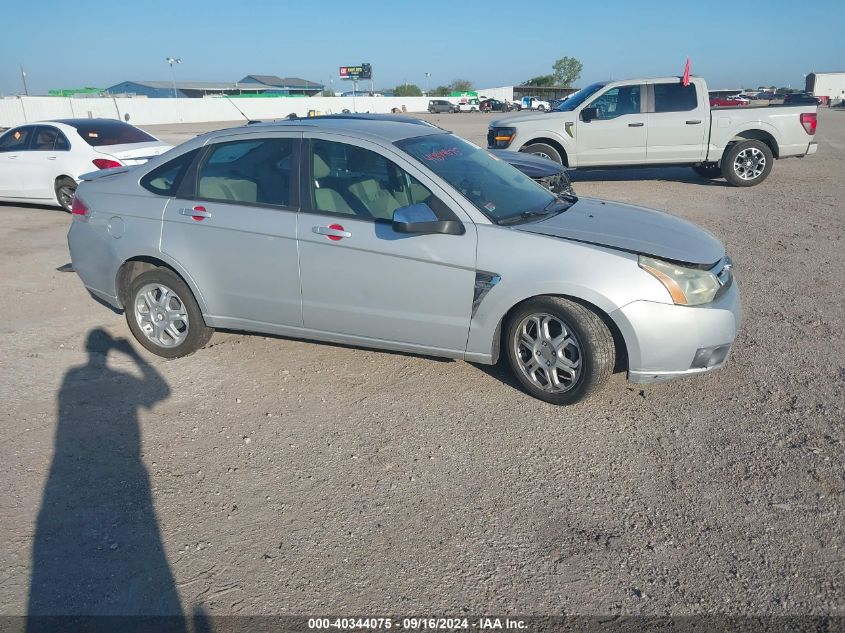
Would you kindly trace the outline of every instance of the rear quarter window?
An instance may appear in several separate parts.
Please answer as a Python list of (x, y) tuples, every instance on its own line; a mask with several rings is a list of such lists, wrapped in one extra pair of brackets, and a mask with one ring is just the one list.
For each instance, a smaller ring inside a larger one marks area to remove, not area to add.
[(170, 197), (174, 197), (188, 169), (199, 151), (197, 149), (186, 153), (152, 170), (141, 179), (140, 183), (142, 187), (155, 194)]

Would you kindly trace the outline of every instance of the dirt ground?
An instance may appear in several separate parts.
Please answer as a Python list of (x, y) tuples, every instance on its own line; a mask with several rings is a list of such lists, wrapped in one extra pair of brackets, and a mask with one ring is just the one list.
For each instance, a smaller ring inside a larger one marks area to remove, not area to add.
[[(0, 554), (0, 614), (55, 613), (364, 614), (371, 613), (670, 614), (845, 614), (845, 347), (843, 295), (845, 276), (845, 111), (820, 111), (817, 156), (778, 162), (763, 186), (735, 189), (680, 168), (574, 173), (577, 193), (652, 206), (703, 225), (727, 244), (742, 292), (745, 320), (728, 367), (708, 377), (646, 387), (629, 385), (620, 374), (592, 401), (559, 409), (526, 396), (502, 368), (238, 333), (217, 333), (207, 348), (188, 358), (165, 362), (132, 343), (124, 319), (90, 299), (76, 275), (56, 270), (69, 261), (65, 237), (70, 217), (56, 208), (0, 206)], [(478, 143), (484, 143), (488, 114), (426, 117)], [(189, 138), (201, 127), (163, 126), (150, 131), (172, 142)]]

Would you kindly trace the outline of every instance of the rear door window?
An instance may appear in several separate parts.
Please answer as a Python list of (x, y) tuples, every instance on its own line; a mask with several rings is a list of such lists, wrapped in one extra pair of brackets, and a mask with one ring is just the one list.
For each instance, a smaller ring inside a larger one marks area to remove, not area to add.
[(35, 131), (31, 144), (30, 149), (34, 151), (61, 151), (69, 149), (69, 145), (64, 135), (56, 128), (49, 126), (38, 126)]
[(0, 138), (0, 151), (5, 152), (11, 152), (27, 150), (29, 146), (29, 142), (34, 128), (28, 126), (14, 129), (7, 132)]
[(676, 83), (663, 83), (653, 84), (654, 94), (654, 111), (657, 113), (690, 111), (696, 109), (697, 105), (697, 93), (695, 85), (691, 83), (687, 86), (683, 86), (680, 82)]
[(211, 146), (199, 170), (197, 182), (197, 198), (232, 203), (269, 205), (285, 207), (291, 206), (291, 186), (295, 163), (294, 154), (298, 139), (288, 138), (269, 138), (263, 139), (227, 142)]

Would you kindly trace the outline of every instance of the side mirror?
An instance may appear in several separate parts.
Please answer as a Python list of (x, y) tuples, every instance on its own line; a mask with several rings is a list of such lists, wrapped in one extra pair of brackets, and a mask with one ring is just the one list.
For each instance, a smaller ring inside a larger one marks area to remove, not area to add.
[(393, 212), (392, 227), (395, 232), (409, 234), (439, 234), (460, 235), (465, 232), (463, 224), (457, 220), (441, 220), (426, 203), (419, 203), (398, 208)]
[(585, 107), (581, 112), (581, 119), (585, 122), (590, 122), (590, 121), (598, 118), (599, 116), (598, 108), (594, 107)]

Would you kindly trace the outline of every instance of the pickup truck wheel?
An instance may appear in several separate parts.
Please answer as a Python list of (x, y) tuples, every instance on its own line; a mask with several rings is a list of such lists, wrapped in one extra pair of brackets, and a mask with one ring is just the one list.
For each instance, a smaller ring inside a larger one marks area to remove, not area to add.
[(728, 182), (734, 186), (747, 187), (756, 185), (764, 181), (771, 171), (774, 158), (771, 150), (768, 145), (758, 140), (749, 140), (736, 143), (730, 148), (722, 160), (722, 173)]
[(538, 156), (552, 160), (562, 165), (563, 163), (560, 153), (553, 147), (547, 144), (541, 143), (535, 143), (522, 148), (520, 151)]
[(541, 112), (545, 111), (545, 107), (544, 105), (540, 105), (536, 108)]
[(506, 327), (506, 354), (515, 377), (532, 396), (556, 405), (567, 405), (580, 401), (601, 387), (612, 373), (615, 362), (615, 348), (612, 335), (605, 323), (595, 312), (580, 304), (560, 297), (545, 296), (526, 301), (510, 318)]
[(706, 163), (708, 164), (697, 165), (692, 168), (698, 175), (708, 179), (721, 177), (722, 173), (721, 167), (715, 163)]

